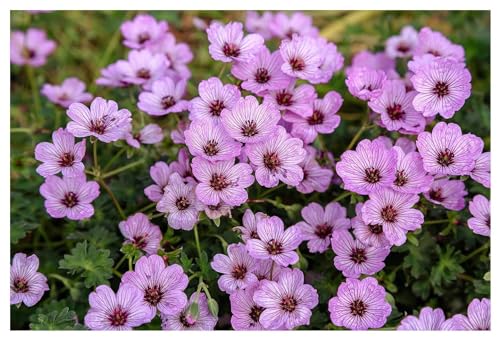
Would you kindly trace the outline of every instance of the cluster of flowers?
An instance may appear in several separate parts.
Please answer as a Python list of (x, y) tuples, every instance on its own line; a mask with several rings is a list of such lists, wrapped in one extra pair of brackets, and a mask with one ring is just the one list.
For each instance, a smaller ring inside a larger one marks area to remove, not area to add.
[[(166, 22), (144, 14), (122, 24), (123, 44), (131, 49), (126, 60), (119, 60), (102, 70), (98, 85), (119, 88), (140, 85), (137, 107), (153, 117), (189, 111), (189, 120), (182, 120), (170, 136), (174, 143), (187, 145), (180, 149), (177, 160), (169, 164), (159, 161), (149, 169), (154, 183), (143, 190), (173, 229), (192, 230), (202, 210), (212, 220), (226, 215), (248, 200), (247, 188), (255, 182), (268, 189), (283, 183), (302, 193), (325, 192), (334, 180), (334, 169), (344, 189), (369, 198), (356, 206), (356, 216), (349, 220), (345, 208), (335, 201), (325, 207), (313, 202), (302, 209), (303, 221), (285, 229), (282, 219), (246, 210), (240, 231), (243, 243), (228, 245), (227, 254), (215, 254), (211, 268), (222, 274), (218, 282), (220, 290), (230, 294), (233, 329), (291, 329), (309, 323), (313, 308), (319, 303), (316, 289), (305, 283), (302, 271), (288, 267), (300, 261), (296, 249), (305, 240), (311, 253), (323, 253), (331, 247), (335, 255), (333, 264), (346, 278), (328, 304), (332, 323), (351, 329), (381, 328), (392, 311), (384, 289), (373, 276), (383, 268), (391, 247), (405, 244), (407, 232), (421, 228), (425, 216), (414, 207), (422, 195), (429, 201), (451, 210), (463, 210), (467, 193), (463, 181), (450, 176), (468, 176), (485, 186), (490, 187), (490, 152), (483, 152), (483, 141), (475, 135), (465, 133), (454, 123), (437, 122), (430, 133), (423, 130), (439, 116), (450, 119), (471, 94), (470, 74), (466, 67), (463, 48), (452, 43), (440, 33), (424, 27), (419, 33), (409, 26), (387, 41), (385, 52), (373, 53), (366, 51), (357, 54), (346, 71), (349, 93), (367, 102), (372, 122), (383, 128), (410, 136), (393, 141), (387, 137), (360, 141), (354, 150), (345, 151), (335, 166), (332, 154), (312, 146), (318, 135), (333, 133), (342, 120), (337, 113), (344, 100), (335, 90), (318, 99), (313, 84), (326, 83), (343, 67), (344, 60), (334, 44), (321, 37), (309, 16), (248, 12), (245, 35), (242, 22), (210, 23), (206, 28), (211, 58), (230, 65), (235, 84), (224, 84), (218, 76), (200, 82), (196, 99), (183, 100), (190, 73), (187, 65), (194, 57), (187, 44), (177, 43)], [(150, 124), (133, 134), (131, 112), (113, 101), (96, 97), (88, 108), (84, 103), (94, 98), (77, 78), (68, 78), (61, 86), (45, 85), (41, 92), (51, 101), (66, 108), (70, 122), (53, 133), (51, 142), (37, 144), (34, 157), (42, 163), (36, 170), (46, 180), (40, 189), (48, 214), (54, 218), (85, 219), (95, 214), (91, 203), (99, 196), (99, 184), (86, 180), (83, 161), (87, 140), (75, 142), (75, 138), (91, 137), (91, 143), (125, 140), (131, 147), (162, 142), (164, 135), (159, 125)], [(99, 286), (89, 297), (90, 309), (84, 320), (89, 329), (130, 329), (151, 321), (160, 312), (163, 329), (213, 329), (218, 320), (210, 311), (208, 298), (198, 290), (188, 300), (184, 292), (189, 282), (180, 265), (167, 265), (158, 254), (162, 234), (159, 227), (151, 223), (146, 215), (137, 213), (118, 225), (127, 242), (147, 253), (123, 276), (116, 295), (109, 286)], [(469, 305), (468, 316), (457, 315), (445, 322), (442, 309), (423, 308), (419, 318), (408, 316), (398, 329), (489, 329), (489, 299), (475, 300)], [(37, 272), (39, 258), (16, 253), (11, 269), (11, 304), (35, 305), (48, 288), (45, 276)], [(41, 30), (33, 29), (11, 34), (11, 61), (19, 65), (42, 66), (56, 45)], [(469, 227), (477, 234), (490, 236), (490, 201), (478, 194), (470, 203)], [(395, 58), (409, 58), (407, 74), (402, 77), (396, 71)], [(277, 51), (270, 51), (264, 41), (275, 38), (282, 40)]]

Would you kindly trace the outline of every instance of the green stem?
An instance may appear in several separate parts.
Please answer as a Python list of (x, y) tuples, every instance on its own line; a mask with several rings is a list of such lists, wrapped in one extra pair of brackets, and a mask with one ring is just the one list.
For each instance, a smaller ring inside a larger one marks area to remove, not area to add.
[(278, 185), (265, 191), (261, 194), (261, 197), (265, 197), (271, 193), (285, 186), (286, 185), (282, 183)]
[(451, 222), (447, 219), (443, 219), (441, 220), (427, 221), (422, 224), (425, 225), (430, 225), (437, 224), (447, 223)]
[(115, 162), (126, 150), (126, 148), (124, 147), (118, 151), (105, 166), (103, 169), (103, 171), (107, 171), (114, 161)]
[(194, 227), (194, 232), (195, 242), (198, 254), (198, 256), (201, 260), (201, 248), (199, 239), (198, 230), (198, 224), (195, 224)]
[(467, 261), (480, 253), (485, 250), (489, 248), (490, 245), (489, 242), (486, 242), (485, 244), (473, 251), (462, 259), (463, 260), (459, 261), (459, 264), (461, 264)]
[(139, 160), (116, 169), (102, 175), (101, 178), (104, 179), (108, 178), (115, 175), (132, 168), (143, 163), (144, 163), (145, 160), (143, 159), (140, 160)]
[(70, 280), (60, 275), (55, 273), (50, 273), (52, 274), (48, 274), (48, 277), (55, 279), (63, 283), (63, 285), (69, 289), (71, 289), (71, 287)]
[(11, 128), (10, 131), (10, 133), (25, 133), (29, 135), (32, 135), (33, 132), (32, 129), (26, 128)]
[(129, 271), (133, 271), (132, 257), (128, 257), (128, 265)]
[(40, 115), (41, 108), (40, 97), (33, 68), (29, 66), (27, 68), (27, 72), (32, 92), (32, 98), (34, 102), (34, 108), (32, 114), (34, 124), (35, 123), (40, 123), (41, 127), (43, 125), (43, 121), (39, 122), (37, 121), (41, 118)]
[(118, 269), (123, 263), (126, 259), (127, 258), (126, 255), (123, 255), (123, 256), (118, 262), (113, 269), (115, 270), (119, 270)]
[(166, 214), (164, 213), (156, 213), (158, 214), (154, 214), (149, 217), (151, 219), (153, 219), (164, 216)]
[(369, 126), (368, 124), (368, 120), (366, 120), (353, 138), (348, 146), (346, 150), (348, 150), (352, 149), (365, 131), (370, 129), (371, 128), (375, 126), (373, 125)]
[(223, 63), (223, 65), (218, 75), (219, 80), (220, 79), (224, 73), (226, 68), (226, 63)]
[(353, 193), (351, 192), (347, 191), (343, 193), (338, 196), (334, 199), (334, 202), (337, 202), (345, 198), (346, 197), (350, 196)]
[(94, 169), (96, 170), (98, 169), (98, 165), (97, 150), (97, 140), (94, 140), (93, 143), (93, 157)]
[(199, 277), (200, 273), (198, 272), (196, 273), (195, 273), (188, 277), (188, 280), (189, 282), (193, 279), (197, 277)]
[(126, 216), (123, 211), (118, 201), (113, 193), (107, 184), (102, 179), (98, 179), (99, 183), (106, 191), (112, 200), (122, 220), (126, 220)]
[(123, 277), (122, 276), (122, 274), (120, 272), (113, 268), (112, 270), (113, 274), (114, 274), (119, 278)]
[(61, 112), (59, 108), (56, 108), (55, 117), (54, 130), (56, 130), (60, 127), (61, 123)]
[(146, 206), (140, 209), (138, 212), (144, 212), (156, 206), (156, 203), (154, 202), (150, 204), (149, 204)]

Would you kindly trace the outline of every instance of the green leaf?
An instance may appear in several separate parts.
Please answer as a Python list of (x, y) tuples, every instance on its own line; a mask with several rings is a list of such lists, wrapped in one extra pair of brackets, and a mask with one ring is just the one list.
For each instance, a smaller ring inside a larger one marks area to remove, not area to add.
[(17, 244), (17, 242), (25, 237), (28, 232), (38, 227), (38, 224), (35, 223), (18, 221), (16, 222), (11, 224), (10, 238), (10, 242), (13, 244)]
[(122, 246), (120, 250), (127, 258), (131, 258), (134, 264), (142, 255), (142, 253), (140, 249), (139, 249), (135, 246), (133, 244), (127, 243)]
[(182, 252), (180, 256), (180, 262), (184, 272), (188, 272), (191, 268), (193, 263), (192, 259), (189, 258), (186, 254), (187, 253)]
[(460, 257), (460, 253), (455, 251), (454, 247), (447, 246), (445, 251), (443, 252), (441, 248), (437, 248), (439, 259), (437, 265), (433, 266), (431, 272), (430, 277), (430, 281), (432, 285), (436, 288), (440, 288), (445, 285), (453, 282), (456, 280), (457, 274), (463, 273), (464, 271), (463, 267), (457, 261)]
[(53, 311), (47, 314), (36, 314), (30, 318), (31, 322), (29, 326), (31, 330), (80, 330), (85, 329), (82, 325), (78, 324), (77, 320), (77, 316), (74, 311), (70, 311), (68, 307), (66, 307), (59, 311)]
[(112, 277), (112, 272), (113, 260), (109, 257), (110, 251), (106, 249), (97, 249), (85, 241), (77, 244), (71, 251), (71, 255), (64, 255), (64, 259), (59, 261), (59, 269), (65, 269), (72, 275), (78, 274), (85, 279), (84, 280), (85, 287), (88, 288), (102, 284), (109, 284), (108, 279)]
[(97, 249), (106, 248), (119, 240), (116, 232), (113, 232), (102, 226), (96, 226), (92, 228), (85, 231), (76, 231), (68, 235), (68, 239), (71, 239), (79, 241), (87, 240), (90, 244), (94, 245)]

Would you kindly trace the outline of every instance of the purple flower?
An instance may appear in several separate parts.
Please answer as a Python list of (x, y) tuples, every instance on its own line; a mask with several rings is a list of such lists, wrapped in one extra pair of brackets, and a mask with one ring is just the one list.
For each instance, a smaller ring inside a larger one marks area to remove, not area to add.
[(273, 38), (273, 34), (270, 29), (270, 25), (273, 21), (274, 17), (272, 13), (267, 11), (260, 16), (256, 11), (246, 11), (245, 29), (250, 33), (256, 33), (262, 36), (266, 40)]
[(159, 202), (163, 196), (164, 192), (164, 189), (168, 183), (170, 175), (172, 171), (166, 163), (161, 161), (157, 161), (150, 169), (150, 175), (153, 180), (155, 184), (153, 184), (145, 188), (144, 191), (145, 195), (153, 202)]
[(348, 75), (353, 71), (360, 68), (366, 68), (372, 70), (379, 70), (383, 71), (388, 75), (394, 71), (396, 67), (395, 60), (389, 57), (386, 53), (382, 52), (378, 52), (374, 53), (370, 51), (365, 50), (358, 53), (352, 58), (351, 66), (347, 68), (346, 73)]
[(216, 122), (220, 122), (220, 116), (223, 109), (231, 110), (242, 96), (237, 86), (230, 84), (223, 84), (219, 78), (212, 77), (207, 80), (202, 80), (198, 86), (199, 97), (193, 98), (190, 103), (189, 112), (189, 119), (193, 120), (204, 119), (211, 119)]
[(181, 119), (178, 123), (176, 129), (171, 131), (170, 136), (172, 140), (173, 143), (178, 144), (185, 144), (184, 133), (189, 127), (190, 123), (190, 121), (183, 119)]
[(178, 173), (172, 173), (167, 184), (164, 188), (164, 192), (163, 196), (158, 203), (156, 209), (161, 212), (168, 214), (167, 220), (170, 227), (174, 229), (192, 230), (198, 219), (199, 211), (201, 211), (202, 207), (195, 195), (195, 186), (192, 182), (186, 184)]
[[(213, 330), (218, 321), (217, 317), (213, 316), (209, 310), (207, 299), (204, 293), (199, 293), (195, 292), (191, 296), (188, 303), (183, 310), (177, 313), (167, 314), (161, 314), (162, 324), (162, 330)], [(194, 303), (198, 304), (198, 315), (190, 315), (190, 306)]]
[(286, 110), (302, 116), (311, 116), (313, 112), (313, 109), (311, 104), (317, 97), (314, 87), (308, 84), (303, 84), (295, 88), (296, 81), (294, 80), (289, 83), (287, 88), (281, 90), (271, 91), (264, 95), (264, 103), (274, 104), (278, 109), (283, 111)]
[(397, 152), (397, 157), (396, 177), (392, 185), (392, 189), (399, 192), (409, 194), (417, 194), (428, 191), (433, 180), (433, 176), (427, 175), (423, 167), (423, 163), (422, 158), (418, 152), (410, 152), (405, 154), (403, 150), (399, 147), (396, 146), (392, 148)]
[(201, 202), (208, 205), (216, 205), (222, 202), (234, 206), (238, 206), (244, 203), (248, 198), (248, 192), (244, 189), (253, 184), (254, 180), (251, 167), (245, 163), (240, 163), (236, 164), (234, 159), (212, 163), (199, 157), (195, 157), (192, 162), (192, 170), (195, 177), (200, 183), (196, 187), (196, 195)]
[(67, 131), (77, 137), (82, 137), (93, 136), (102, 142), (107, 143), (116, 141), (123, 138), (127, 132), (131, 131), (131, 122), (132, 120), (130, 111), (126, 109), (118, 109), (117, 102), (110, 100), (106, 100), (100, 97), (96, 97), (91, 103), (90, 108), (80, 103), (73, 103), (68, 107), (67, 114), (71, 120), (67, 125)]
[(273, 20), (269, 24), (269, 28), (273, 35), (281, 39), (292, 39), (293, 35), (296, 34), (300, 36), (306, 36), (315, 38), (319, 36), (319, 32), (317, 28), (313, 25), (312, 21), (312, 17), (304, 14), (300, 12), (295, 12), (290, 16), (282, 12), (277, 12), (274, 16)]
[(145, 48), (144, 50), (133, 50), (128, 55), (128, 60), (121, 60), (117, 62), (117, 70), (124, 75), (123, 80), (130, 84), (141, 85), (145, 90), (150, 90), (154, 82), (164, 77), (166, 69), (168, 68), (170, 64), (167, 58), (161, 54), (154, 54)]
[(315, 38), (294, 35), (291, 40), (283, 40), (280, 45), (279, 50), (284, 62), (281, 67), (282, 71), (289, 76), (307, 80), (316, 78), (319, 67), (322, 65), (322, 52), (319, 47), (318, 40)]
[(302, 325), (308, 325), (312, 314), (311, 310), (317, 306), (318, 302), (318, 294), (315, 288), (308, 284), (304, 284), (304, 274), (298, 269), (283, 269), (277, 282), (264, 280), (254, 294), (253, 299), (256, 304), (265, 308), (260, 315), (259, 322), (267, 329), (278, 329), (283, 327), (289, 330)]
[[(304, 175), (302, 180), (296, 187), (297, 191), (304, 193), (310, 193), (314, 191), (320, 192), (324, 192), (327, 190), (331, 183), (333, 175), (333, 170), (331, 169), (320, 166), (317, 160), (315, 159), (316, 155), (316, 151), (313, 147), (307, 147), (307, 152), (306, 156), (303, 161), (298, 164), (302, 169)], [(314, 149), (310, 152), (311, 148)]]
[(315, 75), (308, 80), (313, 84), (324, 83), (328, 83), (331, 79), (334, 73), (338, 71), (343, 67), (344, 59), (341, 53), (337, 50), (337, 46), (323, 38), (317, 38), (318, 47), (322, 52), (322, 60)]
[(424, 67), (421, 68), (410, 78), (414, 88), (418, 93), (413, 100), (413, 104), (416, 110), (422, 112), (424, 117), (432, 117), (438, 114), (447, 119), (451, 118), (455, 113), (463, 107), (466, 99), (470, 97), (471, 91), (471, 75), (463, 63), (447, 58), (436, 58)]
[(94, 213), (94, 209), (91, 202), (99, 196), (99, 185), (94, 181), (87, 182), (84, 173), (75, 177), (65, 177), (61, 178), (53, 175), (45, 178), (45, 182), (40, 187), (40, 193), (46, 199), (44, 204), (48, 214), (54, 218), (61, 218), (66, 217), (72, 220), (82, 220), (91, 217)]
[(264, 39), (258, 34), (249, 34), (244, 37), (243, 34), (243, 25), (239, 22), (231, 22), (226, 25), (222, 25), (218, 23), (213, 23), (206, 30), (210, 44), (209, 47), (209, 52), (213, 59), (225, 62), (231, 62), (235, 61), (240, 62), (245, 62), (253, 60), (254, 55), (264, 44)]
[(265, 329), (259, 321), (260, 316), (265, 309), (254, 302), (253, 297), (254, 293), (258, 290), (260, 284), (254, 284), (244, 289), (237, 290), (229, 296), (232, 316), (231, 319), (231, 324), (234, 330), (263, 330)]
[(386, 322), (388, 317), (391, 313), (392, 309), (390, 305), (386, 300), (386, 292), (383, 286), (379, 285), (376, 278), (368, 277), (361, 280), (351, 278), (347, 278), (345, 282), (341, 283), (337, 291), (337, 295), (329, 300), (328, 307), (330, 314), (330, 318), (334, 325), (343, 327), (354, 330), (366, 330), (370, 328), (381, 328)]
[(386, 73), (381, 70), (375, 70), (362, 67), (364, 68), (355, 68), (347, 74), (347, 78), (345, 82), (348, 87), (349, 92), (354, 96), (365, 101), (371, 100), (377, 98), (382, 94), (382, 90), (387, 78)]
[(490, 188), (491, 177), (490, 172), (491, 163), (490, 158), (490, 152), (483, 152), (475, 161), (475, 165), (470, 174), (470, 177), (475, 181), (479, 183), (488, 188)]
[(490, 300), (486, 298), (480, 300), (476, 298), (477, 299), (472, 300), (467, 309), (467, 316), (459, 314), (452, 317), (452, 322), (454, 329), (459, 330), (490, 330), (491, 316), (491, 307)]
[(378, 97), (370, 101), (368, 105), (371, 109), (381, 115), (381, 122), (386, 129), (390, 131), (399, 131), (403, 133), (410, 133), (415, 134), (423, 131), (425, 127), (426, 123), (425, 119), (422, 114), (414, 109), (412, 102), (417, 93), (413, 91), (407, 92), (403, 81), (399, 80), (387, 80), (382, 89), (382, 94)]
[(241, 149), (241, 144), (233, 139), (228, 134), (222, 125), (216, 123), (212, 120), (196, 120), (191, 123), (189, 128), (184, 133), (186, 145), (188, 146), (190, 153), (194, 156), (199, 156), (211, 162), (229, 160), (240, 155)]
[(110, 87), (117, 87), (122, 88), (131, 85), (128, 81), (125, 80), (126, 75), (122, 71), (118, 65), (118, 62), (117, 62), (107, 66), (107, 67), (101, 70), (101, 77), (96, 80), (96, 84), (103, 86)]
[(386, 247), (390, 246), (390, 243), (385, 236), (382, 224), (368, 224), (363, 221), (362, 212), (363, 203), (357, 203), (355, 207), (356, 216), (351, 219), (351, 223), (355, 237), (364, 244), (368, 246), (379, 247)]
[(273, 216), (260, 220), (257, 224), (257, 229), (258, 239), (248, 239), (246, 242), (248, 250), (251, 256), (257, 259), (271, 259), (280, 265), (285, 267), (298, 262), (299, 258), (295, 251), (302, 241), (302, 236), (299, 227), (295, 226), (290, 227), (285, 230), (283, 222), (279, 217)]
[(168, 28), (167, 22), (163, 21), (158, 22), (155, 18), (149, 15), (139, 14), (132, 20), (127, 21), (123, 23), (120, 28), (124, 39), (123, 44), (128, 47), (134, 49), (141, 49), (150, 46), (164, 36)]
[(390, 37), (385, 44), (385, 52), (389, 57), (394, 58), (402, 58), (411, 57), (417, 44), (418, 40), (418, 34), (416, 30), (411, 26), (404, 26), (399, 35)]
[(135, 265), (134, 271), (128, 271), (122, 277), (120, 286), (130, 284), (141, 290), (144, 296), (142, 304), (149, 309), (149, 318), (153, 319), (156, 315), (157, 310), (162, 313), (176, 313), (181, 311), (187, 303), (187, 298), (184, 292), (188, 284), (188, 277), (183, 271), (182, 267), (176, 264), (166, 266), (162, 257), (157, 255), (152, 255), (148, 256), (142, 256)]
[(294, 137), (299, 137), (307, 144), (312, 143), (317, 137), (318, 133), (327, 134), (334, 132), (339, 125), (341, 120), (340, 116), (336, 114), (342, 105), (343, 101), (342, 97), (336, 91), (330, 91), (325, 95), (323, 99), (315, 99), (313, 103), (313, 112), (309, 115), (298, 115), (290, 112), (286, 112), (283, 119), (294, 124), (293, 125), (291, 133)]
[(233, 207), (229, 205), (220, 202), (216, 205), (203, 205), (205, 214), (208, 218), (213, 220), (218, 219), (223, 216), (227, 216), (231, 217), (231, 210)]
[(445, 314), (441, 308), (432, 309), (431, 307), (425, 307), (421, 309), (418, 317), (412, 315), (405, 317), (397, 328), (397, 330), (414, 330), (419, 331), (442, 330), (454, 330), (452, 323), (450, 319), (446, 320)]
[(222, 274), (218, 280), (218, 285), (220, 290), (225, 292), (231, 294), (240, 289), (245, 289), (258, 281), (257, 277), (253, 273), (256, 263), (255, 259), (250, 256), (244, 244), (239, 243), (237, 244), (230, 244), (227, 249), (227, 255), (219, 254), (215, 255), (211, 264), (212, 269)]
[(144, 144), (154, 144), (159, 143), (163, 140), (164, 136), (161, 127), (156, 124), (148, 124), (137, 133), (135, 134), (130, 133), (126, 135), (126, 140), (129, 145), (135, 148), (139, 148), (141, 143)]
[(74, 77), (66, 78), (61, 85), (56, 85), (44, 84), (42, 88), (41, 93), (48, 98), (51, 102), (59, 105), (63, 107), (68, 108), (71, 104), (75, 102), (86, 103), (92, 100), (93, 96), (89, 93), (85, 92), (85, 83)]
[(265, 280), (276, 281), (278, 280), (282, 270), (282, 269), (286, 268), (281, 266), (275, 262), (271, 259), (264, 260), (256, 260), (255, 268), (253, 273), (255, 274), (259, 281)]
[(281, 71), (281, 67), (283, 60), (279, 51), (271, 53), (265, 46), (255, 53), (255, 58), (248, 62), (244, 63), (235, 63), (230, 72), (238, 79), (243, 80), (241, 87), (246, 90), (250, 91), (257, 95), (260, 95), (270, 90), (278, 90), (287, 88), (292, 78)]
[(45, 142), (38, 143), (35, 148), (35, 159), (44, 163), (37, 167), (36, 172), (44, 177), (57, 174), (60, 172), (67, 177), (75, 177), (80, 175), (84, 172), (84, 167), (82, 160), (85, 155), (86, 145), (86, 141), (83, 140), (75, 144), (75, 139), (73, 135), (62, 128), (60, 128), (52, 133), (52, 137), (53, 143)]
[(394, 145), (399, 147), (403, 150), (405, 154), (407, 154), (411, 152), (416, 151), (416, 145), (415, 141), (412, 140), (405, 137), (399, 137), (396, 141)]
[(419, 133), (416, 143), (419, 152), (423, 159), (423, 166), (425, 170), (431, 174), (446, 175), (468, 175), (474, 169), (475, 161), (481, 153), (484, 144), (480, 137), (470, 134), (462, 135), (462, 131), (459, 125), (452, 123), (447, 124), (443, 122), (439, 122), (433, 128), (432, 133), (428, 132)]
[(138, 108), (152, 116), (162, 116), (170, 113), (186, 111), (189, 106), (189, 102), (185, 100), (182, 100), (186, 87), (186, 80), (181, 80), (176, 83), (169, 77), (164, 78), (153, 83), (151, 92), (141, 92), (139, 96)]
[(329, 248), (332, 232), (336, 230), (347, 230), (350, 226), (350, 222), (348, 218), (346, 218), (346, 209), (336, 202), (330, 202), (323, 210), (323, 207), (317, 203), (313, 202), (301, 209), (301, 215), (304, 220), (294, 225), (299, 228), (301, 232), (303, 241), (308, 241), (307, 245), (310, 252), (313, 253), (323, 253)]
[(381, 141), (377, 140), (372, 141), (364, 139), (356, 146), (356, 151), (348, 150), (341, 155), (341, 159), (336, 165), (336, 172), (342, 179), (344, 183), (344, 189), (355, 192), (362, 195), (368, 194), (384, 187), (390, 187), (395, 180), (397, 161), (398, 156), (396, 150), (387, 148)]
[(424, 221), (424, 217), (421, 211), (412, 208), (419, 200), (419, 195), (405, 194), (396, 192), (389, 188), (385, 188), (369, 194), (369, 200), (365, 202), (362, 208), (362, 215), (363, 221), (367, 224), (382, 225), (383, 231), (386, 237), (392, 245), (402, 245), (406, 240), (406, 233), (420, 228)]
[(425, 198), (431, 202), (440, 205), (444, 206), (446, 209), (458, 211), (462, 210), (465, 206), (465, 201), (464, 196), (466, 196), (467, 192), (465, 188), (465, 184), (459, 180), (450, 180), (446, 178), (435, 180), (432, 183), (429, 191), (424, 193)]
[(465, 55), (463, 47), (459, 45), (454, 44), (445, 37), (442, 33), (436, 31), (432, 31), (429, 27), (423, 27), (418, 34), (418, 41), (415, 48), (414, 55), (417, 56), (421, 56), (427, 54), (431, 55), (435, 57), (451, 57), (459, 61), (464, 61)]
[(45, 31), (35, 28), (30, 28), (25, 32), (17, 31), (11, 32), (10, 47), (10, 59), (13, 64), (20, 65), (28, 65), (34, 67), (39, 67), (45, 64), (49, 55), (54, 51), (57, 45), (54, 41), (48, 40)]
[(221, 120), (224, 127), (231, 137), (243, 143), (254, 143), (262, 141), (269, 138), (276, 129), (277, 124), (280, 118), (280, 113), (272, 104), (266, 103), (260, 104), (254, 96), (248, 96), (240, 99), (232, 109), (224, 109), (221, 114)]
[(166, 75), (176, 79), (187, 79), (192, 75), (187, 65), (193, 58), (192, 52), (188, 44), (184, 43), (177, 43), (174, 34), (166, 32), (158, 41), (148, 48), (151, 52), (162, 54), (167, 58), (170, 63), (170, 68), (166, 70)]
[(280, 181), (292, 186), (298, 185), (303, 179), (303, 170), (298, 164), (304, 160), (307, 151), (303, 148), (303, 143), (300, 139), (290, 137), (283, 127), (279, 126), (274, 135), (266, 140), (256, 144), (247, 145), (246, 150), (248, 157), (253, 165), (256, 167), (255, 174), (258, 183), (263, 186), (268, 188), (276, 186)]
[(39, 266), (39, 258), (34, 254), (28, 257), (25, 253), (16, 253), (13, 258), (10, 270), (10, 304), (19, 304), (23, 303), (28, 307), (32, 307), (40, 301), (45, 291), (49, 290), (46, 277), (37, 271)]
[(157, 253), (163, 235), (159, 227), (151, 223), (146, 215), (141, 213), (137, 213), (129, 217), (128, 217), (126, 221), (121, 221), (119, 224), (120, 231), (125, 238), (125, 244), (132, 244), (138, 249), (143, 251), (149, 255)]
[(261, 212), (253, 213), (251, 209), (246, 209), (242, 219), (243, 226), (239, 226), (232, 228), (235, 230), (240, 231), (242, 240), (246, 243), (250, 239), (258, 239), (259, 237), (257, 231), (257, 224), (262, 220), (269, 217), (269, 216)]
[(367, 246), (360, 241), (354, 239), (348, 230), (335, 230), (332, 235), (331, 242), (332, 248), (336, 256), (334, 258), (334, 265), (337, 270), (342, 271), (342, 273), (345, 277), (354, 278), (358, 278), (361, 274), (372, 275), (382, 270), (385, 266), (384, 262), (390, 251), (390, 247), (379, 247)]
[[(184, 147), (179, 150), (178, 155), (178, 159), (175, 161), (171, 162), (170, 167), (171, 172), (176, 172), (187, 181), (190, 179), (194, 180), (192, 177), (192, 173), (189, 155), (188, 149)], [(168, 179), (167, 177), (167, 181), (168, 183)]]
[(89, 300), (90, 308), (85, 316), (85, 325), (92, 330), (129, 330), (151, 321), (149, 306), (143, 303), (144, 295), (141, 290), (130, 284), (124, 284), (119, 287), (116, 295), (111, 288), (105, 285), (98, 286), (95, 291), (90, 293)]

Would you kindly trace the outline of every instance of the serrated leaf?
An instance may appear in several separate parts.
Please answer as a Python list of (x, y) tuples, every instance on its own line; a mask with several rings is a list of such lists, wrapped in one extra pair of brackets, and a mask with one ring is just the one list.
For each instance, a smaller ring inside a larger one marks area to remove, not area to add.
[(59, 311), (53, 311), (47, 314), (36, 314), (34, 317), (30, 318), (32, 321), (29, 326), (31, 330), (72, 330), (85, 329), (82, 325), (78, 324), (77, 319), (76, 313), (74, 311), (70, 311), (68, 307), (66, 307)]
[(191, 260), (183, 251), (180, 256), (180, 262), (184, 272), (188, 272), (191, 269), (193, 261)]
[(17, 242), (25, 237), (28, 232), (37, 228), (38, 224), (27, 222), (19, 222), (21, 221), (14, 223), (11, 224), (10, 235), (10, 242), (13, 244), (17, 244)]

